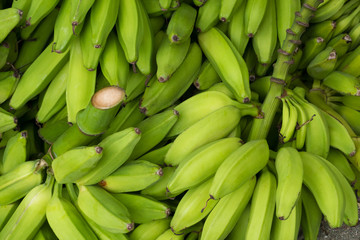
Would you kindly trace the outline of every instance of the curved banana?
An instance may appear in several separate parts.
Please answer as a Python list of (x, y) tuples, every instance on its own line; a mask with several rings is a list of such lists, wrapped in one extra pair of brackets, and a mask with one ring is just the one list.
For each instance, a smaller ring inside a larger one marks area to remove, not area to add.
[(334, 36), (338, 36), (337, 35), (347, 31), (351, 24), (351, 23), (356, 16), (357, 16), (360, 11), (360, 6), (357, 6), (350, 14), (340, 17), (336, 22), (336, 27), (334, 31)]
[(18, 166), (27, 160), (28, 156), (27, 149), (27, 137), (28, 135), (26, 130), (18, 133), (14, 136), (9, 139), (6, 145), (1, 161), (1, 174), (4, 174), (10, 171)]
[(315, 79), (323, 79), (332, 72), (335, 68), (337, 61), (337, 56), (338, 58), (336, 51), (333, 47), (328, 47), (324, 49), (324, 50), (317, 54), (307, 67), (307, 73), (312, 77)]
[[(146, 87), (147, 82), (150, 77), (150, 75), (144, 75), (141, 73), (136, 73), (130, 72), (130, 75), (127, 81), (126, 94), (126, 102), (132, 101), (132, 100), (136, 101), (134, 99), (143, 94), (147, 86)], [(140, 112), (138, 108), (137, 110)]]
[(241, 4), (239, 6), (235, 11), (233, 15), (229, 24), (228, 33), (228, 35), (233, 44), (240, 54), (241, 55), (243, 55), (246, 47), (248, 43), (249, 39), (245, 32), (245, 21), (244, 17), (246, 5), (246, 1), (244, 0), (243, 0)]
[(326, 47), (326, 41), (321, 37), (315, 37), (308, 40), (304, 42), (305, 46), (304, 45), (302, 55), (298, 68), (300, 69), (304, 69), (308, 66), (312, 59)]
[(338, 0), (338, 1), (331, 2), (333, 1), (329, 1), (318, 8), (316, 12), (316, 16), (315, 16), (309, 21), (312, 22), (317, 23), (329, 19), (339, 11), (343, 6), (346, 1), (344, 0)]
[(293, 137), (294, 132), (297, 124), (298, 116), (298, 112), (295, 106), (294, 106), (286, 97), (281, 99), (283, 103), (282, 123), (281, 128), (279, 133), (280, 141), (285, 143), (290, 141)]
[(324, 85), (341, 93), (344, 94), (352, 95), (356, 96), (360, 96), (360, 92), (359, 90), (360, 86), (360, 82), (357, 78), (350, 74), (338, 71), (334, 71), (328, 75), (322, 82)]
[(212, 66), (210, 62), (206, 59), (203, 63), (202, 65), (199, 73), (198, 76), (194, 82), (194, 86), (199, 90), (206, 90), (208, 89), (215, 84), (221, 81), (220, 77)]
[(26, 21), (25, 17), (27, 14), (29, 10), (32, 0), (19, 0), (17, 1), (12, 1), (12, 3), (11, 8), (15, 8), (21, 10), (24, 17), (23, 19), (21, 16), (20, 22), (16, 25), (18, 26), (22, 26), (25, 22)]
[(357, 24), (353, 27), (352, 28), (349, 33), (350, 38), (351, 36), (352, 41), (351, 45), (350, 50), (352, 50), (356, 48), (358, 48), (358, 47), (360, 43), (360, 23)]
[(357, 64), (360, 60), (360, 44), (355, 50), (343, 56), (344, 59), (336, 69), (336, 70), (353, 75), (353, 76), (358, 77), (360, 76), (360, 70), (357, 66)]
[(20, 21), (22, 17), (23, 13), (23, 11), (13, 7), (11, 8), (1, 9), (0, 12), (0, 19), (1, 19), (0, 23), (0, 27), (2, 30), (0, 36), (0, 44), (16, 26)]
[(198, 32), (205, 32), (216, 25), (219, 21), (219, 14), (221, 5), (221, 1), (217, 0), (206, 0), (206, 4), (202, 6), (199, 8), (195, 24), (195, 27)]
[(19, 201), (16, 201), (10, 204), (2, 205), (0, 207), (0, 228), (3, 229), (3, 228), (13, 214), (17, 208), (19, 204)]
[(303, 186), (301, 195), (302, 199), (302, 203), (303, 207), (302, 208), (301, 227), (305, 238), (308, 239), (313, 239), (313, 240), (317, 239), (317, 238), (322, 220), (322, 214), (316, 201), (314, 197), (310, 191), (307, 187)]
[(0, 73), (0, 103), (2, 103), (9, 99), (15, 90), (20, 78), (20, 75), (12, 71), (10, 71), (6, 72)]
[(164, 146), (152, 150), (142, 156), (141, 157), (142, 160), (145, 160), (156, 164), (161, 166), (165, 166), (164, 160), (167, 152), (171, 146), (172, 144), (173, 143), (169, 143)]
[(156, 220), (141, 224), (134, 229), (129, 235), (129, 239), (132, 240), (152, 240), (157, 238), (158, 237), (168, 229), (170, 224), (171, 219), (169, 218), (164, 218), (166, 219), (162, 219)]
[(295, 12), (300, 11), (301, 5), (301, 1), (297, 0), (275, 0), (275, 4), (273, 2), (274, 8), (276, 4), (276, 15), (277, 29), (280, 46), (281, 47), (283, 46), (286, 36), (286, 30), (290, 28), (291, 28), (295, 18)]
[(321, 22), (312, 24), (307, 31), (303, 34), (301, 38), (304, 42), (310, 39), (315, 37), (319, 37), (323, 38), (326, 42), (328, 42), (334, 34), (334, 30), (336, 29), (336, 22), (332, 20), (327, 20)]
[(335, 111), (339, 113), (350, 126), (354, 132), (358, 135), (360, 134), (360, 126), (358, 126), (357, 121), (358, 117), (360, 117), (360, 112), (355, 110), (351, 108), (346, 106), (342, 106), (335, 104), (331, 104), (331, 106)]
[(82, 26), (86, 16), (88, 12), (92, 6), (94, 4), (95, 0), (72, 0), (71, 3), (70, 20), (69, 20), (72, 27), (72, 31), (74, 35), (77, 35), (77, 32), (79, 32), (82, 30), (78, 31), (77, 27), (80, 25)]
[(162, 234), (156, 238), (156, 240), (166, 240), (170, 239), (173, 240), (184, 240), (185, 238), (185, 234), (179, 234), (181, 235), (176, 234), (171, 230), (173, 229), (169, 229), (165, 231)]
[(331, 148), (328, 155), (327, 160), (333, 164), (347, 179), (348, 181), (352, 182), (356, 180), (356, 176), (349, 163), (345, 156), (339, 150)]
[[(268, 4), (272, 4), (267, 0), (247, 0), (246, 3), (245, 13), (244, 17), (245, 27), (245, 34), (250, 38), (252, 38), (257, 32), (260, 26), (265, 15), (266, 9), (268, 8)], [(274, 1), (273, 4), (275, 3)]]

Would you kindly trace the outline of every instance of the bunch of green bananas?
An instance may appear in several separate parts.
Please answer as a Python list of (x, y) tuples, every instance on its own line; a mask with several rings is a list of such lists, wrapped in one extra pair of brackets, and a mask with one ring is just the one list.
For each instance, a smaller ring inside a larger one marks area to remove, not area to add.
[(357, 226), (360, 168), (360, 0), (81, 0), (5, 0), (0, 2), (0, 239), (75, 239), (186, 240), (297, 239), (301, 233), (306, 240), (316, 239), (323, 217), (331, 228)]

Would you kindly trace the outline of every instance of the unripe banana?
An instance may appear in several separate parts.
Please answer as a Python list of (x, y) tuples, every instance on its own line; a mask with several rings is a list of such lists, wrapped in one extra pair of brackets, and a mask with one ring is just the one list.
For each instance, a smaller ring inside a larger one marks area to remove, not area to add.
[(320, 37), (324, 39), (327, 43), (330, 40), (334, 33), (334, 31), (336, 28), (336, 22), (332, 20), (328, 20), (324, 21), (311, 25), (307, 31), (301, 36), (302, 41), (306, 41), (312, 38), (316, 37)]
[(332, 20), (336, 20), (345, 15), (347, 15), (353, 11), (357, 6), (358, 2), (358, 0), (350, 0), (352, 1), (347, 1), (339, 11), (331, 17)]
[(22, 17), (23, 13), (23, 11), (16, 8), (8, 8), (0, 10), (0, 20), (1, 18), (0, 25), (0, 29), (2, 29), (0, 36), (0, 42), (4, 42), (3, 41), (8, 35), (11, 31), (20, 21)]
[(164, 20), (163, 16), (159, 16), (157, 17), (151, 17), (149, 18), (150, 22), (150, 24), (154, 37), (163, 27), (165, 22), (165, 18)]
[(340, 0), (332, 2), (332, 1), (327, 2), (321, 6), (317, 9), (316, 14), (311, 20), (311, 22), (317, 23), (329, 19), (339, 11), (343, 6), (346, 1), (344, 0)]
[(356, 46), (359, 46), (360, 42), (360, 23), (357, 24), (350, 30), (349, 35), (351, 37), (352, 41), (351, 45), (350, 50), (352, 50), (358, 47)]
[(3, 67), (6, 67), (6, 61), (10, 53), (10, 47), (8, 43), (6, 41), (5, 43), (6, 39), (5, 37), (5, 39), (0, 45), (0, 69), (3, 69)]
[(1, 174), (4, 174), (10, 171), (15, 168), (19, 165), (26, 161), (28, 156), (27, 151), (27, 131), (21, 131), (14, 136), (10, 138), (6, 145), (4, 153), (2, 157), (2, 163)]
[[(62, 119), (54, 122), (47, 122), (43, 127), (38, 130), (38, 134), (41, 139), (50, 144), (54, 143), (58, 137), (64, 133), (70, 127), (67, 121), (66, 117)], [(65, 112), (66, 110), (66, 106), (65, 108)]]
[(202, 6), (198, 11), (197, 17), (195, 25), (197, 31), (200, 32), (205, 32), (216, 25), (219, 21), (219, 14), (221, 5), (221, 1), (217, 0), (207, 0), (205, 5)]
[(48, 221), (45, 221), (44, 223), (38, 231), (33, 240), (53, 240), (57, 239), (57, 238), (55, 234), (51, 228), (48, 223)]
[(194, 5), (198, 7), (202, 7), (207, 1), (208, 0), (194, 0), (192, 1)]
[(12, 71), (7, 71), (9, 72), (4, 72), (0, 73), (0, 103), (2, 103), (9, 99), (15, 90), (20, 78), (20, 75)]
[(340, 34), (332, 38), (327, 45), (334, 48), (339, 58), (340, 57), (345, 55), (345, 54), (349, 49), (351, 45), (352, 40), (350, 36), (348, 34), (344, 33), (342, 34)]
[(341, 17), (342, 18), (337, 19), (336, 23), (336, 28), (334, 31), (334, 36), (336, 36), (341, 33), (346, 32), (349, 28), (351, 23), (356, 16), (360, 11), (360, 5), (349, 14)]
[(352, 182), (356, 180), (356, 176), (349, 163), (345, 156), (338, 150), (331, 148), (328, 155), (327, 160), (333, 164), (347, 179), (350, 182)]
[(16, 25), (19, 26), (20, 26), (24, 24), (26, 20), (25, 16), (26, 16), (29, 10), (32, 0), (19, 0), (15, 1), (12, 1), (12, 3), (11, 8), (15, 8), (21, 10), (24, 17), (20, 19), (20, 22)]
[(245, 21), (244, 17), (246, 5), (246, 1), (242, 1), (242, 2), (239, 6), (235, 11), (233, 15), (229, 24), (228, 35), (233, 44), (240, 54), (242, 56), (249, 40), (249, 38), (245, 32)]
[[(206, 144), (211, 142), (222, 138), (227, 136), (234, 128), (239, 122), (241, 117), (241, 110), (233, 106), (225, 106), (211, 113), (194, 124), (178, 136), (168, 151), (165, 158), (165, 163), (169, 165), (176, 166), (182, 161), (185, 157), (196, 149)], [(218, 124), (213, 124), (215, 122)]]
[(129, 235), (129, 239), (132, 240), (152, 240), (157, 238), (169, 228), (170, 220), (172, 219), (167, 218), (166, 219), (162, 219), (156, 220), (141, 224), (134, 229)]
[(286, 36), (286, 30), (292, 27), (293, 22), (295, 18), (295, 12), (300, 11), (301, 5), (301, 1), (297, 0), (291, 0), (287, 1), (281, 0), (276, 0), (273, 4), (274, 8), (276, 3), (276, 15), (277, 29), (279, 38), (280, 46), (281, 47), (283, 46)]
[(241, 102), (249, 102), (251, 99), (251, 95), (248, 70), (246, 64), (244, 60), (229, 39), (219, 30), (214, 28), (213, 28), (208, 31), (201, 33), (198, 36), (199, 43), (203, 51), (221, 78), (223, 82), (227, 85), (234, 94), (237, 100)]
[(43, 181), (44, 169), (48, 164), (43, 160), (34, 160), (32, 161), (27, 161), (19, 165), (7, 173), (0, 176), (0, 194), (1, 192), (0, 205), (9, 204), (23, 197), (32, 189), (37, 186)]
[(250, 211), (251, 204), (249, 203), (243, 211), (236, 223), (236, 224), (231, 232), (228, 236), (227, 239), (232, 240), (244, 240), (249, 219)]
[(293, 139), (293, 135), (297, 124), (298, 114), (298, 112), (295, 106), (285, 97), (286, 98), (281, 98), (282, 104), (283, 104), (282, 113), (282, 123), (281, 128), (279, 134), (280, 142), (286, 143)]
[[(77, 26), (82, 25), (88, 12), (92, 6), (94, 4), (95, 0), (73, 0), (75, 1), (71, 1), (70, 21), (72, 28), (73, 34), (76, 35), (77, 33)], [(80, 29), (79, 33), (81, 31)]]
[(357, 120), (360, 116), (360, 112), (355, 110), (351, 108), (346, 106), (342, 106), (334, 104), (331, 104), (331, 107), (336, 110), (335, 111), (339, 113), (350, 126), (353, 131), (358, 135), (360, 134), (360, 128), (357, 123)]
[(322, 51), (314, 57), (314, 58), (309, 64), (307, 67), (307, 73), (312, 77), (315, 79), (323, 79), (335, 69), (335, 67), (337, 60), (337, 55), (335, 50), (331, 47), (327, 47)]
[(158, 240), (166, 240), (170, 239), (173, 240), (184, 240), (185, 238), (185, 234), (181, 234), (179, 235), (174, 233), (172, 229), (168, 229), (155, 239)]
[(303, 69), (307, 67), (313, 58), (324, 49), (325, 49), (326, 45), (324, 38), (320, 37), (315, 37), (306, 41), (304, 46), (301, 60), (299, 64), (299, 69)]
[(206, 59), (203, 63), (202, 65), (198, 76), (194, 82), (194, 86), (199, 90), (206, 90), (215, 84), (221, 81), (220, 77), (219, 76), (208, 60)]
[(244, 19), (245, 17), (245, 34), (250, 38), (251, 38), (256, 34), (258, 29), (260, 26), (265, 15), (265, 12), (268, 6), (268, 0), (247, 0), (246, 5)]
[(136, 127), (135, 129), (131, 127), (113, 134), (109, 136), (103, 140), (99, 143), (99, 147), (103, 148), (102, 156), (95, 168), (92, 169), (82, 177), (76, 181), (78, 184), (85, 185), (89, 185), (97, 183), (112, 173), (124, 163), (129, 157), (132, 151), (140, 139), (141, 137), (141, 132)]
[(126, 207), (122, 203), (109, 193), (100, 187), (98, 186), (79, 186), (79, 193), (77, 201), (78, 206), (81, 212), (97, 224), (101, 226), (111, 232), (118, 233), (126, 233), (134, 229), (134, 223), (130, 220), (130, 216), (129, 212)]
[(336, 69), (336, 70), (353, 75), (353, 76), (358, 77), (360, 76), (360, 70), (357, 63), (360, 61), (360, 44), (355, 50), (343, 56), (344, 59)]
[(164, 166), (165, 165), (164, 161), (166, 154), (170, 147), (171, 147), (172, 143), (169, 143), (169, 144), (153, 150), (141, 156), (141, 159), (144, 160), (154, 163), (158, 165)]
[(307, 187), (303, 186), (301, 195), (302, 197), (302, 201), (303, 207), (301, 221), (301, 227), (305, 238), (311, 240), (313, 240), (318, 239), (317, 238), (322, 220), (322, 214), (316, 201), (314, 197), (310, 191)]
[[(255, 140), (246, 143), (236, 150), (231, 153), (222, 163), (219, 167), (215, 174), (213, 182), (209, 191), (210, 199), (219, 199), (232, 192), (239, 188), (243, 184), (257, 174), (261, 169), (265, 167), (269, 159), (269, 148), (267, 142), (264, 140)], [(256, 153), (262, 152), (261, 157)], [(256, 161), (252, 160), (256, 158)]]
[(221, 82), (216, 84), (215, 84), (210, 88), (206, 91), (211, 91), (220, 92), (226, 95), (230, 98), (234, 100), (236, 100), (236, 99), (234, 95), (230, 89), (224, 84), (226, 83)]
[(4, 229), (3, 228), (6, 224), (17, 208), (19, 204), (19, 201), (17, 201), (10, 204), (2, 205), (0, 207), (0, 229)]
[(331, 73), (322, 81), (324, 85), (341, 93), (342, 94), (358, 96), (360, 95), (360, 90), (359, 92), (360, 85), (360, 81), (355, 77), (347, 73), (342, 72), (338, 71), (334, 71)]
[(131, 194), (127, 194), (114, 194), (115, 198), (124, 204), (128, 210), (132, 219), (136, 223), (145, 223), (156, 220), (161, 219), (167, 218), (171, 212), (169, 206), (166, 204), (141, 195)]

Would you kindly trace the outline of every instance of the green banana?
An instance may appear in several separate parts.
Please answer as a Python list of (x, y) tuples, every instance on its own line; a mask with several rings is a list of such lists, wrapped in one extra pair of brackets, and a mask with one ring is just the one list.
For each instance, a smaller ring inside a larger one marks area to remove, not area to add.
[(54, 193), (50, 201), (46, 207), (46, 217), (49, 224), (51, 228), (59, 239), (67, 239), (71, 238), (82, 239), (97, 239), (96, 235), (93, 232), (88, 224), (78, 211), (74, 205), (69, 201), (62, 196), (62, 184), (56, 183), (54, 189)]
[(339, 11), (331, 17), (332, 20), (336, 20), (345, 15), (348, 14), (354, 10), (357, 6), (358, 0), (350, 0), (352, 1), (347, 1)]
[(214, 28), (213, 28), (208, 31), (201, 33), (198, 36), (199, 43), (203, 51), (221, 78), (223, 82), (227, 85), (234, 94), (237, 100), (241, 102), (249, 102), (251, 99), (251, 95), (249, 79), (248, 69), (244, 60), (229, 39), (219, 30)]
[(177, 100), (181, 97), (190, 86), (196, 77), (201, 65), (202, 53), (199, 46), (194, 41), (190, 46), (188, 53), (183, 62), (179, 67), (176, 72), (172, 75), (171, 80), (164, 83), (160, 83), (155, 76), (151, 79), (149, 85), (145, 90), (142, 100), (141, 99), (140, 109), (145, 115), (150, 116), (170, 106)]
[(164, 161), (166, 154), (170, 147), (171, 147), (172, 143), (170, 143), (166, 145), (148, 152), (142, 156), (141, 157), (142, 160), (145, 160), (154, 163), (158, 165), (164, 166), (165, 165)]
[[(26, 16), (29, 10), (32, 0), (15, 0), (17, 1), (12, 1), (12, 3), (11, 8), (15, 8), (21, 10), (23, 16)], [(25, 17), (23, 18), (21, 18), (20, 22), (16, 25), (18, 26), (22, 26), (25, 22), (26, 21)]]
[(246, 1), (242, 1), (242, 2), (239, 6), (235, 11), (233, 15), (229, 24), (228, 35), (233, 44), (240, 54), (241, 55), (243, 55), (246, 47), (248, 43), (249, 39), (245, 32), (245, 21), (244, 17), (246, 4)]
[(10, 171), (5, 174), (0, 176), (0, 190), (1, 194), (0, 205), (4, 205), (9, 204), (23, 197), (33, 188), (39, 185), (43, 181), (44, 169), (48, 164), (43, 160), (34, 160), (32, 161), (27, 161), (19, 165)]
[(161, 15), (165, 12), (161, 9), (159, 2), (159, 0), (146, 0), (148, 1), (143, 1), (144, 6), (148, 15), (152, 17), (156, 17)]
[[(6, 62), (8, 61), (6, 61), (10, 53), (10, 47), (8, 43), (4, 41), (0, 44), (0, 69), (4, 68), (5, 66), (6, 68)], [(5, 39), (6, 41), (6, 38)]]
[(171, 219), (167, 218), (163, 219), (156, 220), (141, 224), (134, 229), (129, 235), (129, 239), (132, 240), (152, 240), (157, 238), (169, 228), (170, 222)]
[(343, 6), (346, 1), (347, 0), (338, 0), (338, 1), (331, 2), (333, 1), (329, 1), (324, 4), (317, 9), (316, 14), (310, 21), (311, 22), (317, 23), (329, 19), (337, 13)]
[(311, 61), (307, 67), (307, 73), (312, 77), (315, 79), (323, 79), (332, 72), (335, 68), (336, 63), (337, 61), (337, 57), (338, 57), (336, 52), (332, 47), (328, 47), (315, 56), (313, 60), (311, 60)]
[(224, 94), (230, 98), (234, 100), (236, 100), (234, 95), (230, 89), (224, 84), (226, 83), (221, 82), (216, 84), (215, 84), (206, 91), (213, 91), (220, 92)]
[(202, 7), (207, 1), (208, 0), (193, 0), (193, 4), (198, 7)]
[[(41, 139), (50, 144), (54, 143), (58, 137), (64, 133), (70, 127), (67, 121), (66, 116), (65, 118), (54, 122), (47, 122), (43, 127), (38, 130), (38, 134)], [(66, 107), (64, 107), (65, 110), (66, 112)]]
[(28, 156), (27, 151), (27, 131), (21, 131), (14, 136), (9, 139), (6, 145), (4, 153), (2, 157), (1, 170), (1, 174), (4, 174), (10, 171), (15, 168), (19, 165), (26, 161)]
[(149, 18), (150, 22), (150, 26), (152, 30), (154, 37), (163, 27), (165, 22), (165, 18), (164, 20), (163, 16), (160, 16), (156, 17), (151, 17)]
[(240, 216), (237, 221), (236, 224), (233, 229), (230, 233), (227, 238), (229, 240), (244, 240), (245, 238), (246, 230), (248, 223), (249, 219), (250, 211), (251, 204), (249, 203), (245, 208)]
[(348, 34), (344, 33), (342, 34), (340, 34), (332, 38), (327, 45), (334, 48), (338, 56), (339, 57), (340, 57), (344, 56), (349, 49), (351, 45), (352, 41), (351, 37)]
[[(14, 136), (20, 131), (16, 129), (13, 129), (5, 131), (0, 134), (0, 149), (3, 149), (4, 150), (9, 139)], [(1, 107), (0, 109), (0, 114), (1, 112)], [(1, 155), (0, 155), (1, 157), (3, 156)], [(0, 163), (2, 161), (1, 159)]]
[(329, 74), (326, 78), (323, 79), (322, 83), (326, 86), (339, 92), (342, 94), (347, 95), (359, 96), (360, 94), (359, 87), (360, 89), (360, 82), (357, 78), (350, 74), (338, 71), (333, 71), (333, 72)]
[(341, 115), (344, 119), (350, 126), (353, 131), (358, 135), (360, 134), (360, 128), (357, 123), (357, 120), (360, 115), (360, 112), (355, 110), (351, 108), (346, 106), (342, 106), (335, 104), (331, 104), (331, 106), (337, 113)]
[(0, 239), (32, 239), (36, 234), (46, 220), (46, 207), (51, 199), (52, 195), (52, 191), (54, 180), (53, 176), (48, 175), (46, 182), (40, 185), (35, 187), (24, 197), (19, 205), (9, 220), (4, 227), (0, 232)]
[(185, 239), (185, 235), (183, 234), (179, 235), (174, 233), (172, 230), (173, 229), (169, 229), (165, 231), (162, 234), (156, 238), (156, 240), (169, 240), (167, 239), (176, 240), (183, 240)]
[(304, 42), (312, 38), (316, 37), (320, 37), (324, 39), (324, 41), (328, 42), (334, 34), (334, 30), (336, 29), (336, 22), (332, 20), (328, 20), (317, 23), (316, 23), (310, 26), (308, 30), (303, 34), (301, 38)]
[(145, 223), (150, 222), (155, 220), (167, 218), (171, 212), (169, 206), (166, 204), (141, 195), (132, 194), (128, 194), (122, 193), (124, 194), (113, 194), (113, 196), (125, 205), (129, 212), (132, 219), (135, 223)]
[(12, 71), (10, 71), (6, 72), (0, 73), (0, 103), (2, 103), (9, 99), (15, 90), (20, 78), (20, 75)]
[(88, 147), (83, 147), (75, 148), (64, 153), (59, 156), (53, 160), (52, 165), (52, 169), (54, 173), (55, 178), (58, 183), (71, 183), (76, 181), (88, 173), (92, 169), (96, 166), (97, 162), (101, 159), (102, 155), (102, 148), (98, 146), (90, 146)]
[(18, 56), (18, 52), (19, 46), (17, 37), (16, 33), (12, 31), (8, 35), (5, 39), (2, 44), (3, 46), (8, 47), (8, 52), (5, 60), (3, 61), (6, 61), (6, 65), (2, 67), (2, 71), (10, 70), (11, 68), (15, 71), (16, 70), (12, 67)]
[(286, 143), (293, 139), (293, 135), (297, 124), (298, 114), (298, 112), (295, 106), (289, 101), (285, 98), (281, 98), (282, 103), (283, 101), (283, 106), (282, 111), (283, 109), (282, 118), (282, 123), (281, 128), (279, 134), (280, 142)]
[(132, 161), (122, 166), (110, 175), (105, 178), (98, 184), (105, 189), (110, 192), (116, 193), (129, 192), (139, 191), (144, 189), (152, 184), (156, 182), (162, 177), (163, 173), (161, 167), (155, 164), (142, 160), (135, 160), (137, 161)]
[(246, 5), (244, 18), (245, 26), (245, 34), (250, 38), (251, 38), (256, 34), (258, 29), (260, 26), (265, 15), (266, 10), (268, 6), (268, 0), (257, 0), (259, 1), (253, 0), (247, 0)]
[(272, 224), (275, 207), (276, 189), (276, 179), (274, 175), (268, 170), (264, 169), (261, 174), (257, 181), (252, 198), (250, 208), (250, 212), (248, 226), (247, 226), (245, 238), (248, 239), (270, 239), (271, 226)]
[(359, 61), (360, 57), (360, 46), (355, 49), (355, 50), (344, 55), (343, 58), (344, 60), (337, 66), (337, 70), (343, 72), (350, 74), (356, 77), (358, 77), (360, 76), (360, 72), (358, 68), (357, 67), (357, 62)]
[(78, 207), (83, 214), (97, 224), (107, 230), (114, 233), (126, 233), (132, 231), (134, 228), (134, 224), (131, 220), (129, 212), (125, 206), (118, 200), (112, 195), (100, 187), (96, 186), (79, 186), (79, 194), (77, 199), (77, 203)]
[(305, 41), (302, 55), (298, 68), (301, 69), (305, 69), (316, 55), (326, 48), (326, 41), (321, 37), (315, 37)]
[(293, 98), (289, 98), (289, 100), (296, 109), (298, 112), (298, 116), (296, 129), (295, 136), (295, 147), (299, 150), (301, 150), (305, 144), (306, 139), (306, 135), (307, 129), (306, 131), (308, 121), (310, 121), (311, 117), (309, 120), (304, 108), (294, 99)]
[[(208, 143), (222, 138), (227, 136), (235, 127), (239, 123), (241, 116), (241, 110), (233, 106), (225, 106), (209, 114), (205, 117), (198, 121), (190, 127), (181, 133), (174, 141), (172, 145), (168, 151), (165, 157), (165, 163), (169, 165), (176, 166), (180, 164), (186, 156), (192, 152), (196, 149)], [(215, 122), (218, 124), (213, 124)]]
[(338, 36), (337, 35), (347, 31), (349, 28), (351, 24), (351, 23), (356, 16), (360, 11), (360, 6), (357, 7), (347, 15), (343, 16), (336, 20), (336, 27), (334, 31), (334, 36)]
[(357, 24), (350, 30), (349, 35), (352, 40), (351, 47), (350, 45), (350, 50), (352, 50), (358, 47), (356, 46), (359, 46), (360, 42), (360, 23)]
[[(269, 159), (269, 148), (267, 142), (264, 140), (254, 140), (246, 143), (236, 150), (231, 153), (222, 163), (217, 170), (214, 177), (211, 187), (209, 191), (210, 199), (219, 199), (241, 187), (244, 183), (250, 179), (255, 175), (263, 168), (265, 167)], [(256, 153), (262, 152), (261, 157)], [(252, 160), (256, 158), (256, 161)]]
[[(276, 217), (281, 220), (285, 220), (289, 218), (294, 208), (297, 204), (297, 202), (301, 202), (299, 198), (301, 192), (303, 181), (303, 164), (300, 156), (298, 152), (295, 148), (289, 147), (282, 147), (278, 152), (275, 161), (278, 183), (276, 191)], [(300, 212), (302, 211), (297, 208), (295, 216)]]
[(235, 225), (238, 219), (244, 210), (248, 203), (253, 193), (256, 183), (256, 177), (253, 178), (244, 183), (240, 188), (220, 199), (205, 221), (203, 231), (202, 229), (201, 239), (214, 239), (221, 240), (225, 239), (229, 234)]
[(66, 63), (65, 65), (54, 78), (49, 85), (45, 93), (40, 107), (36, 115), (36, 118), (38, 122), (42, 123), (46, 122), (54, 115), (64, 107), (66, 103), (65, 95), (67, 80), (69, 76), (69, 63)]
[(31, 99), (43, 91), (50, 82), (56, 75), (65, 64), (68, 60), (68, 53), (67, 51), (61, 54), (51, 52), (52, 44), (50, 44), (36, 59), (30, 66), (21, 78), (14, 92), (9, 104), (12, 108), (17, 109), (22, 107)]
[(358, 96), (346, 95), (342, 96), (333, 96), (329, 97), (329, 101), (332, 102), (340, 102), (344, 105), (358, 111), (360, 110), (360, 102)]
[(327, 160), (333, 164), (347, 179), (348, 181), (352, 182), (356, 180), (356, 176), (349, 163), (345, 156), (339, 150), (331, 148), (328, 155)]
[(206, 0), (206, 4), (202, 6), (201, 7), (198, 11), (197, 18), (196, 17), (195, 27), (198, 32), (206, 32), (213, 27), (219, 22), (219, 14), (221, 6), (221, 1), (217, 0)]
[(126, 102), (127, 102), (131, 101), (139, 96), (145, 92), (147, 82), (150, 77), (149, 75), (147, 76), (140, 73), (136, 73), (130, 72), (130, 74), (127, 85), (126, 90)]
[(96, 166), (75, 182), (81, 185), (89, 185), (97, 183), (112, 173), (118, 168), (129, 158), (132, 151), (141, 138), (141, 134), (139, 129), (131, 127), (110, 135), (103, 140), (99, 143), (99, 147), (103, 148), (102, 155), (101, 159), (97, 162)]
[(20, 21), (22, 17), (23, 13), (23, 11), (16, 8), (7, 8), (5, 9), (1, 9), (0, 12), (0, 19), (1, 19), (0, 23), (0, 27), (2, 30), (0, 36), (0, 44), (16, 26)]
[(56, 240), (57, 238), (55, 234), (51, 228), (48, 223), (48, 221), (45, 221), (44, 223), (38, 231), (34, 238), (32, 239), (37, 240)]
[(3, 228), (15, 211), (19, 204), (19, 202), (17, 201), (10, 204), (2, 205), (0, 207), (0, 229), (4, 229)]
[(98, 239), (103, 240), (128, 240), (128, 239), (125, 234), (121, 233), (114, 233), (109, 231), (101, 226), (97, 224), (93, 221), (87, 217), (83, 215), (89, 225), (96, 235)]
[(303, 186), (301, 195), (302, 197), (302, 205), (303, 205), (302, 209), (301, 226), (305, 239), (314, 240), (316, 240), (320, 229), (320, 227), (322, 220), (322, 214), (316, 201), (314, 197), (310, 191), (307, 187)]
[(225, 138), (207, 144), (197, 149), (191, 153), (187, 155), (177, 168), (174, 173), (171, 177), (167, 185), (167, 191), (174, 194), (183, 192), (184, 191), (199, 184), (204, 181), (213, 176), (219, 167), (225, 160), (230, 155), (238, 149), (242, 144), (241, 139), (237, 138)]
[(184, 61), (189, 51), (190, 43), (190, 37), (182, 43), (176, 44), (171, 43), (168, 38), (164, 37), (162, 41), (158, 50), (156, 54), (156, 58), (157, 70), (156, 75), (159, 82), (163, 82), (168, 81), (171, 77), (180, 67)]
[(94, 4), (95, 0), (73, 0), (72, 2), (71, 0), (70, 23), (71, 21), (72, 30), (74, 35), (77, 35), (77, 26), (82, 25), (88, 12), (92, 6)]
[(224, 22), (231, 21), (231, 18), (234, 12), (235, 12), (239, 5), (243, 3), (243, 0), (221, 0), (221, 5), (220, 9), (219, 16), (220, 21)]
[[(284, 43), (286, 36), (286, 30), (291, 28), (295, 18), (295, 12), (300, 11), (301, 5), (301, 1), (297, 0), (288, 0), (290, 1), (282, 0), (276, 0), (274, 4), (273, 2), (273, 6), (274, 8), (276, 4), (276, 15), (277, 29), (280, 46), (281, 48), (284, 44)], [(264, 24), (266, 23), (261, 23)]]
[(194, 86), (199, 90), (206, 90), (208, 89), (215, 84), (221, 81), (220, 77), (212, 66), (210, 62), (206, 59), (203, 63), (201, 67), (200, 71), (197, 78), (196, 78), (194, 82)]

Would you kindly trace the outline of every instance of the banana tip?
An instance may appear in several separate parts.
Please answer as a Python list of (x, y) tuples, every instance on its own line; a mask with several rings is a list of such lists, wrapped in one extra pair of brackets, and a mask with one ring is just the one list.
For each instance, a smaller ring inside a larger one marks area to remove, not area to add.
[(137, 134), (141, 134), (141, 130), (139, 128), (135, 128), (135, 133)]
[(28, 134), (26, 130), (21, 132), (21, 135), (23, 138), (27, 138)]
[(171, 212), (171, 210), (172, 209), (168, 208), (165, 210), (166, 216), (170, 216)]
[(159, 168), (156, 173), (156, 175), (163, 176), (163, 169), (161, 168)]
[(179, 41), (179, 37), (175, 34), (174, 34), (171, 39), (172, 39), (173, 42), (178, 42)]
[(98, 184), (102, 187), (106, 186), (106, 181), (105, 180), (101, 180)]
[(285, 218), (286, 217), (283, 216), (279, 217), (279, 220), (285, 220)]
[(224, 17), (222, 17), (221, 16), (220, 21), (225, 22), (228, 20)]
[(249, 33), (248, 36), (249, 38), (253, 38), (254, 34), (253, 36), (253, 33)]
[(249, 103), (250, 101), (249, 97), (245, 97), (243, 100), (243, 103)]
[(127, 229), (128, 231), (132, 231), (134, 228), (134, 223), (133, 222), (128, 224), (127, 225)]
[(139, 107), (141, 113), (146, 115), (147, 111), (147, 108), (145, 107)]
[(355, 150), (348, 155), (351, 157), (355, 156), (356, 152), (356, 150)]
[(95, 149), (96, 153), (101, 154), (103, 150), (103, 148), (99, 146), (96, 146)]

